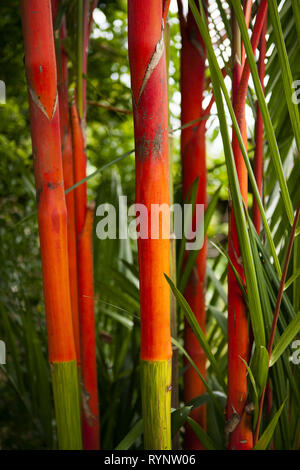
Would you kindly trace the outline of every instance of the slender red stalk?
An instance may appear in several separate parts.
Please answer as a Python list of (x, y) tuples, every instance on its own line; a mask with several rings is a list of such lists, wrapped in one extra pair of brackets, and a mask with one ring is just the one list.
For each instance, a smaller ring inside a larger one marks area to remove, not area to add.
[[(186, 20), (182, 16), (181, 3), (179, 7), (182, 38), (181, 67), (181, 121), (182, 125), (204, 116), (203, 102), (205, 85), (205, 69), (206, 49), (190, 8)], [(181, 135), (181, 150), (183, 181), (183, 197), (185, 198), (194, 182), (198, 178), (198, 189), (196, 199), (196, 204), (207, 204), (207, 186), (205, 140), (205, 133), (206, 119), (191, 127), (183, 129)], [(189, 279), (185, 292), (185, 296), (203, 331), (205, 332), (206, 317), (205, 300), (205, 281), (207, 242), (205, 238), (203, 246), (198, 255), (195, 266)], [(184, 342), (186, 350), (196, 364), (203, 376), (206, 376), (206, 356), (188, 323), (186, 321)], [(184, 375), (184, 397), (185, 403), (206, 392), (205, 388), (199, 376), (193, 367), (188, 367)], [(186, 425), (185, 449), (203, 449), (201, 443), (189, 425)], [(206, 406), (201, 406), (192, 411), (191, 415), (204, 429), (206, 426)]]
[[(129, 0), (129, 52), (133, 98), (136, 150), (136, 204), (143, 203), (148, 209), (148, 218), (150, 222), (151, 204), (169, 204), (168, 167), (168, 118), (166, 74), (164, 57), (162, 20), (162, 1), (152, 0), (146, 5), (141, 5), (138, 0)], [(168, 285), (165, 281), (163, 273), (169, 274), (169, 240), (157, 239), (138, 239), (141, 288), (142, 341), (141, 348), (141, 358), (146, 359), (169, 359), (171, 354), (170, 333), (169, 308), (170, 295)], [(160, 53), (161, 57), (156, 65), (152, 56)], [(148, 228), (151, 234), (151, 223)], [(151, 18), (148, 17), (151, 10)], [(160, 46), (163, 52), (159, 51)], [(151, 283), (146, 280), (151, 279)]]
[(64, 192), (61, 147), (59, 111), (58, 107), (56, 63), (50, 0), (34, 0), (30, 2), (21, 0), (21, 14), (23, 29), (25, 52), (25, 64), (29, 96), (32, 144), (34, 159), (34, 168), (38, 207), (38, 218), (46, 316), (49, 351), (49, 361), (51, 365), (59, 444), (60, 448), (71, 449), (81, 448), (78, 384), (76, 370), (76, 354), (74, 341), (70, 295), (67, 235), (67, 212)]
[[(269, 340), (268, 345), (268, 349), (269, 357), (271, 357), (275, 336), (280, 310), (281, 303), (283, 295), (285, 282), (290, 260), (297, 227), (300, 213), (300, 203), (299, 201), (297, 210), (295, 216), (291, 232), (287, 251), (282, 274), (279, 287), (273, 320), (271, 328)], [(261, 423), (264, 400), (266, 391), (266, 387), (265, 385), (260, 399), (258, 419), (255, 431), (254, 443), (256, 443), (259, 437), (260, 427)]]
[(57, 83), (56, 66), (50, 0), (32, 0), (29, 9), (26, 0), (21, 0), (21, 10), (24, 36), (25, 54), (25, 63), (29, 95), (32, 140), (33, 144), (35, 178), (37, 194), (39, 230), (41, 246), (45, 301), (49, 342), (49, 353), (50, 361), (66, 361), (75, 359), (75, 352), (73, 336), (69, 285), (67, 239), (67, 217), (63, 183), (61, 152), (60, 127), (57, 93)]
[[(84, 140), (82, 132), (81, 125), (75, 100), (74, 98), (70, 108), (70, 112), (72, 127), (73, 158), (74, 160), (74, 175), (75, 183), (80, 181), (86, 177), (86, 157), (84, 148), (85, 148)], [(87, 199), (87, 183), (85, 182), (76, 187), (74, 191), (75, 195), (76, 221), (76, 227), (77, 239), (83, 229), (86, 215)]]
[[(257, 102), (257, 113), (255, 131), (255, 148), (254, 167), (254, 171), (255, 177), (260, 194), (262, 198), (263, 184), (263, 150), (264, 146), (263, 137), (263, 123), (262, 114), (260, 110), (259, 104)], [(260, 53), (258, 65), (258, 71), (263, 91), (264, 89), (265, 67), (266, 44), (267, 16), (262, 29), (260, 43)], [(257, 232), (259, 235), (260, 231), (261, 218), (258, 205), (255, 198), (253, 204), (253, 222)]]
[(170, 3), (171, 0), (163, 0), (163, 11), (162, 18), (164, 22), (164, 28), (166, 25), (166, 21), (169, 9)]
[[(97, 380), (95, 330), (94, 312), (93, 285), (92, 241), (91, 234), (92, 227), (90, 210), (87, 210), (87, 186), (86, 182), (76, 187), (75, 192), (76, 232), (77, 240), (78, 276), (80, 319), (80, 338), (82, 382), (82, 421), (83, 447), (87, 450), (96, 450), (100, 448), (100, 433)], [(82, 62), (82, 69), (77, 71), (78, 75), (78, 85), (82, 79), (82, 97), (78, 96), (78, 103), (82, 103), (82, 120), (74, 98), (71, 109), (75, 184), (86, 177), (85, 129), (86, 109), (86, 88), (87, 58), (90, 26), (89, 1), (83, 0), (83, 18), (78, 18), (78, 21), (82, 20), (83, 31), (82, 49), (78, 50), (78, 54), (82, 54), (82, 61), (78, 60), (78, 64)], [(79, 24), (79, 34), (81, 26)]]
[[(163, 35), (165, 22), (163, 18), (166, 14), (162, 0), (150, 0), (144, 3), (137, 0), (128, 0), (128, 39), (134, 121), (136, 164), (136, 204), (143, 204), (147, 209), (148, 228), (145, 227), (145, 218), (142, 224), (147, 233), (147, 238), (138, 238), (138, 249), (140, 284), (141, 334), (141, 357), (144, 436), (146, 448), (169, 449), (171, 444), (170, 427), (170, 406), (171, 360), (172, 353), (170, 337), (170, 290), (163, 273), (170, 275), (170, 240), (162, 238), (162, 225), (159, 221), (159, 238), (151, 239), (152, 218), (153, 204), (169, 204), (168, 118), (168, 105), (165, 52)], [(152, 394), (147, 391), (151, 388)]]
[[(249, 27), (249, 26), (251, 18), (252, 9), (253, 1), (251, 0), (245, 0), (244, 3), (244, 9), (243, 7), (245, 22), (248, 29)], [(245, 59), (245, 49), (243, 44), (242, 43), (241, 48), (242, 65), (244, 65)]]
[[(235, 276), (229, 265), (228, 272), (228, 394), (227, 411), (228, 421), (235, 412), (241, 417), (240, 422), (230, 435), (229, 449), (251, 449), (253, 445), (252, 429), (246, 416), (245, 408), (247, 396), (247, 370), (241, 358), (248, 361), (249, 357), (249, 337), (246, 307)], [(245, 145), (247, 149), (247, 132), (245, 112), (247, 90), (250, 73), (250, 68), (247, 60), (242, 64), (242, 48), (240, 32), (234, 16), (233, 23), (234, 61), (233, 68), (233, 106)], [(228, 244), (228, 251), (232, 262), (240, 276), (244, 280), (244, 271), (242, 263), (235, 218), (232, 209), (230, 215)], [(247, 208), (248, 184), (248, 174), (235, 133), (233, 130), (232, 145), (242, 198)], [(251, 38), (252, 50), (256, 50), (267, 11), (267, 0), (261, 0)]]
[[(91, 229), (91, 223), (87, 218), (91, 212), (87, 210), (87, 201), (86, 182), (75, 188), (76, 229), (77, 239), (78, 275), (80, 318), (80, 335), (81, 357), (82, 385), (82, 421), (83, 443), (84, 449), (99, 449), (100, 444), (97, 377), (95, 346), (95, 334), (93, 293), (93, 275), (92, 252), (92, 245), (91, 240), (87, 239), (86, 229), (86, 223), (89, 230)], [(84, 143), (80, 121), (77, 108), (75, 101), (73, 101), (71, 108), (72, 135), (73, 141), (73, 151), (75, 174), (75, 183), (85, 178), (86, 174), (86, 158), (84, 150)]]
[(92, 2), (89, 15), (88, 32), (88, 36), (90, 37), (92, 31), (93, 19), (93, 13), (98, 4), (98, 0), (92, 0)]
[[(248, 349), (249, 345), (246, 307), (233, 271), (229, 265), (228, 270), (228, 386), (227, 417), (229, 421), (235, 412), (241, 417), (246, 403), (247, 391), (247, 386), (246, 369), (240, 358), (248, 360)], [(242, 62), (242, 45), (240, 33), (236, 19), (233, 13), (233, 62), (232, 95), (233, 106), (241, 132), (245, 146), (247, 146), (247, 133), (245, 115), (245, 101), (238, 103), (238, 95), (242, 74), (243, 67)], [(242, 279), (244, 279), (244, 272), (242, 264), (236, 225), (234, 214), (231, 208), (229, 221), (228, 252), (231, 260), (235, 267), (238, 271)], [(232, 144), (242, 197), (247, 206), (248, 181), (247, 172), (240, 150), (236, 135), (233, 130)], [(252, 435), (251, 430), (242, 425), (242, 419), (239, 424), (230, 436), (229, 449), (252, 448)], [(241, 441), (247, 443), (241, 447)]]
[(244, 6), (243, 8), (245, 20), (248, 29), (250, 23), (252, 10), (253, 2), (252, 0), (244, 0)]
[(82, 425), (83, 445), (84, 449), (89, 450), (99, 449), (100, 430), (99, 423), (98, 388), (97, 381), (96, 358), (95, 326), (94, 303), (93, 272), (93, 250), (92, 237), (94, 209), (94, 204), (87, 207), (85, 222), (84, 227), (78, 240), (78, 265), (85, 268), (78, 270), (80, 293), (80, 322), (82, 361), (82, 398), (83, 414)]
[[(244, 105), (247, 93), (250, 74), (250, 69), (249, 64), (246, 59), (244, 63), (239, 69), (239, 75), (240, 75), (238, 88), (235, 92), (235, 98), (238, 108), (241, 108), (237, 116), (242, 122), (244, 118), (244, 115), (245, 105)], [(254, 54), (258, 46), (267, 13), (267, 0), (262, 0), (258, 9), (254, 26), (251, 38), (251, 44)]]
[[(68, 57), (64, 46), (64, 42), (67, 37), (66, 20), (65, 16), (63, 16), (59, 32), (59, 49), (57, 48), (58, 92), (60, 119), (60, 129), (62, 145), (62, 157), (64, 181), (64, 188), (66, 190), (74, 185), (74, 175), (71, 131), (69, 114), (68, 91)], [(77, 263), (76, 233), (75, 224), (75, 200), (74, 191), (70, 191), (66, 196), (68, 231), (68, 249), (69, 269), (70, 287), (73, 327), (77, 362), (80, 367), (80, 345), (79, 322), (79, 301), (78, 296)], [(55, 20), (59, 5), (61, 0), (52, 0), (52, 13), (54, 21)]]

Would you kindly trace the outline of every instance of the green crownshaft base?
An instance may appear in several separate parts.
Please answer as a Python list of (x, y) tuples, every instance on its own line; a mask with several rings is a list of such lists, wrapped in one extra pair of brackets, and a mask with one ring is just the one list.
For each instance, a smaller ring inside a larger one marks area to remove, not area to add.
[(151, 361), (141, 360), (141, 379), (142, 401), (143, 422), (144, 436), (144, 446), (145, 450), (171, 450), (171, 376), (172, 364), (171, 360)]
[(58, 445), (61, 450), (82, 450), (81, 424), (80, 405), (78, 375), (77, 364), (75, 360), (73, 361), (51, 363), (51, 372), (54, 398), (57, 429)]

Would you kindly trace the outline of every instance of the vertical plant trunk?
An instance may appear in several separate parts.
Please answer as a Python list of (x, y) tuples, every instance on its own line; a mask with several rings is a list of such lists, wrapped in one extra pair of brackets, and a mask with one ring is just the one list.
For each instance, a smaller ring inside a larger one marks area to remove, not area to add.
[[(78, 271), (80, 342), (81, 355), (82, 403), (82, 427), (83, 449), (88, 450), (98, 450), (100, 446), (100, 434), (96, 356), (94, 305), (92, 236), (92, 208), (87, 208), (87, 185), (85, 181), (75, 188), (75, 203), (76, 225)], [(86, 177), (86, 167), (87, 161), (85, 147), (86, 88), (87, 59), (89, 30), (89, 0), (78, 0), (78, 61), (76, 98), (71, 105), (71, 114), (75, 184)]]
[[(246, 408), (247, 392), (247, 370), (241, 358), (249, 362), (249, 337), (247, 311), (237, 280), (230, 266), (228, 270), (228, 384), (227, 417), (229, 422), (236, 413), (241, 420), (231, 434), (229, 440), (229, 449), (253, 449), (253, 438), (251, 424), (251, 420), (247, 414)], [(250, 73), (249, 65), (245, 60), (245, 55), (237, 22), (233, 13), (233, 75), (232, 94), (233, 106), (240, 129), (245, 147), (247, 149), (247, 132), (245, 112), (246, 104), (246, 98)], [(229, 221), (228, 252), (231, 260), (241, 278), (245, 283), (244, 269), (239, 245), (237, 229), (234, 212), (230, 206)], [(232, 144), (241, 194), (247, 208), (248, 184), (248, 174), (235, 133), (233, 130)], [(253, 52), (257, 48), (267, 10), (267, 0), (262, 0), (257, 13), (251, 40)], [(249, 2), (247, 0), (244, 12), (246, 13)], [(250, 20), (251, 15), (247, 14), (246, 21)]]
[(38, 209), (38, 218), (41, 252), (50, 365), (52, 377), (59, 448), (64, 449), (81, 449), (81, 440), (79, 398), (75, 346), (74, 342), (70, 296), (67, 237), (67, 214), (64, 193), (61, 152), (60, 126), (58, 105), (56, 64), (50, 0), (34, 0), (30, 1), (20, 0), (25, 52), (25, 64), (29, 95), (31, 130)]
[(99, 449), (100, 443), (99, 411), (98, 400), (98, 386), (97, 381), (96, 358), (95, 324), (94, 305), (93, 270), (93, 251), (92, 236), (94, 212), (94, 204), (90, 204), (87, 208), (84, 227), (78, 240), (78, 264), (85, 267), (79, 270), (80, 300), (80, 329), (81, 333), (82, 369), (82, 404), (83, 410), (82, 429), (84, 449), (91, 450)]
[[(82, 180), (86, 177), (86, 167), (87, 161), (85, 151), (85, 144), (78, 111), (75, 98), (73, 100), (70, 109), (72, 131), (72, 135), (74, 175), (74, 180), (75, 184)], [(87, 204), (87, 183), (83, 182), (74, 189), (75, 197), (75, 212), (77, 241), (83, 229), (85, 221)]]
[(130, 64), (134, 122), (136, 162), (136, 204), (143, 204), (149, 213), (141, 221), (141, 230), (145, 230), (145, 225), (148, 219), (147, 237), (138, 239), (139, 274), (140, 278), (141, 332), (141, 376), (144, 440), (145, 449), (171, 449), (170, 409), (171, 401), (171, 359), (172, 353), (170, 337), (170, 291), (163, 273), (170, 274), (170, 240), (162, 238), (162, 223), (159, 224), (160, 233), (158, 239), (150, 239), (152, 225), (151, 216), (154, 204), (169, 204), (168, 119), (168, 110), (164, 33), (165, 20), (169, 3), (161, 0), (151, 0), (147, 2), (136, 0), (128, 0), (128, 15), (129, 59)]
[[(253, 439), (251, 429), (247, 420), (242, 419), (247, 397), (247, 370), (241, 359), (248, 361), (249, 357), (249, 341), (247, 311), (238, 283), (232, 270), (229, 265), (228, 270), (228, 392), (227, 415), (229, 421), (236, 412), (241, 419), (239, 423), (230, 436), (229, 449), (250, 449), (253, 445)], [(247, 148), (247, 133), (245, 113), (245, 100), (239, 102), (238, 95), (243, 69), (242, 59), (243, 55), (241, 37), (237, 22), (233, 13), (233, 71), (232, 96), (233, 106), (242, 135), (245, 147)], [(228, 252), (231, 260), (241, 277), (245, 281), (244, 272), (239, 244), (235, 217), (232, 208), (230, 208), (229, 221)], [(247, 208), (248, 186), (248, 176), (246, 167), (242, 157), (237, 138), (233, 130), (232, 145), (242, 197)]]
[[(100, 433), (98, 399), (97, 373), (96, 366), (95, 326), (94, 311), (93, 278), (92, 245), (92, 226), (90, 213), (92, 209), (87, 209), (87, 200), (86, 183), (84, 182), (75, 189), (76, 226), (77, 242), (78, 272), (80, 327), (81, 365), (82, 387), (82, 419), (83, 445), (84, 449), (96, 450), (100, 448)], [(72, 136), (73, 142), (73, 151), (75, 174), (75, 184), (86, 177), (86, 158), (84, 148), (84, 141), (78, 112), (75, 101), (71, 105)]]
[[(182, 43), (181, 62), (181, 121), (182, 125), (202, 117), (204, 113), (203, 106), (203, 94), (205, 87), (205, 66), (206, 52), (205, 47), (192, 13), (189, 9), (186, 21), (180, 10), (181, 20)], [(198, 187), (196, 199), (196, 204), (203, 204), (206, 208), (207, 200), (207, 185), (206, 164), (205, 133), (206, 121), (204, 120), (181, 131), (181, 152), (183, 179), (183, 197), (185, 198), (194, 182), (198, 177)], [(205, 239), (188, 282), (185, 292), (185, 297), (196, 317), (201, 328), (205, 332), (206, 317), (205, 300), (205, 280), (207, 243)], [(206, 356), (188, 323), (186, 321), (184, 341), (185, 348), (205, 378), (206, 372)], [(193, 367), (188, 367), (184, 375), (184, 399), (186, 403), (205, 392), (205, 388), (199, 376)], [(185, 449), (203, 449), (201, 443), (188, 423), (186, 427), (185, 444)], [(199, 423), (202, 427), (206, 429), (206, 406), (204, 405), (192, 411), (191, 417)]]
[[(69, 112), (68, 81), (68, 57), (63, 42), (67, 39), (66, 19), (64, 14), (56, 41), (56, 46), (58, 85), (58, 94), (60, 121), (60, 127), (64, 184), (65, 191), (74, 185), (74, 174), (71, 130)], [(72, 314), (74, 337), (77, 361), (78, 366), (80, 369), (80, 343), (79, 320), (79, 305), (78, 290), (77, 267), (76, 228), (75, 227), (75, 200), (74, 191), (69, 191), (66, 196), (68, 239), (68, 249), (69, 267), (70, 289)], [(52, 0), (52, 13), (54, 21), (55, 20), (59, 5), (61, 0)]]

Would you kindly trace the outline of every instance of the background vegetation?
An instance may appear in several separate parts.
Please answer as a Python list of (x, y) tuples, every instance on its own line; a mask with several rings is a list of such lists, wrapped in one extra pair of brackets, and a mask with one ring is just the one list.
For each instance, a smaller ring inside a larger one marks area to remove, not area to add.
[[(6, 83), (7, 103), (0, 107), (0, 336), (7, 344), (7, 364), (0, 369), (0, 446), (4, 449), (18, 449), (51, 448), (56, 446), (53, 403), (47, 359), (47, 348), (37, 227), (27, 93), (23, 60), (23, 42), (18, 0), (0, 1), (0, 79)], [(141, 417), (139, 381), (139, 328), (139, 297), (136, 243), (123, 240), (98, 240), (95, 235), (94, 253), (97, 348), (102, 448), (111, 449), (117, 446)], [(95, 22), (90, 44), (87, 89), (89, 103), (87, 117), (87, 139), (88, 173), (101, 169), (88, 183), (89, 199), (96, 201), (96, 207), (103, 202), (115, 202), (119, 195), (127, 195), (129, 205), (134, 202), (134, 154), (130, 155), (114, 165), (101, 168), (134, 148), (130, 83), (127, 48), (127, 2), (123, 0), (101, 1), (94, 15)], [(300, 165), (294, 163), (298, 157), (286, 102), (283, 98), (281, 70), (274, 44), (274, 31), (269, 27), (267, 63), (266, 95), (290, 195), (295, 208), (300, 197)], [(221, 374), (226, 380), (227, 358), (226, 353), (227, 259), (209, 242), (207, 276), (207, 339), (218, 363)], [(226, 249), (227, 231), (228, 179), (222, 142), (214, 104), (207, 128), (208, 191), (210, 198), (221, 185), (216, 209), (208, 230), (209, 239)], [(274, 395), (275, 413), (292, 390), (295, 398), (289, 408), (285, 408), (275, 434), (276, 448), (297, 448), (299, 429), (298, 370), (289, 366), (287, 351), (274, 373), (281, 385)], [(271, 163), (269, 146), (266, 140), (265, 184), (264, 191), (267, 215), (280, 262), (283, 266), (290, 229), (282, 201), (279, 197), (277, 176)], [(175, 2), (172, 2), (169, 18), (171, 33), (169, 74), (171, 125), (174, 130), (180, 127), (179, 57), (181, 42)], [(300, 77), (299, 44), (291, 0), (280, 3), (280, 18), (293, 76)], [(208, 433), (217, 448), (225, 447), (224, 429), (225, 417), (220, 416), (212, 399), (205, 396), (193, 405), (208, 401)], [(267, 248), (262, 265), (269, 271), (264, 280), (269, 286), (265, 307), (271, 313), (274, 309), (279, 282)], [(247, 103), (249, 158), (253, 159), (256, 100), (253, 82), (250, 81)], [(180, 131), (173, 131), (175, 201), (181, 202), (181, 176), (179, 142)], [(281, 333), (295, 312), (291, 304), (296, 293), (287, 287), (279, 329)], [(226, 396), (210, 365), (208, 369), (207, 381), (221, 407), (225, 406)], [(213, 24), (215, 47), (221, 68), (228, 59), (229, 30), (227, 43), (218, 39), (218, 28)], [(180, 404), (184, 407), (182, 385), (183, 361), (180, 353)], [(68, 42), (69, 56), (72, 60), (73, 36), (70, 22)], [(178, 337), (181, 342), (183, 331), (183, 313), (179, 311)], [(138, 431), (132, 445), (137, 448), (141, 445), (141, 437)], [(178, 414), (172, 423), (178, 427), (180, 422)], [(251, 210), (252, 196), (250, 191), (249, 202)], [(94, 102), (101, 103), (102, 107), (95, 106)], [(70, 71), (74, 65), (71, 59)]]

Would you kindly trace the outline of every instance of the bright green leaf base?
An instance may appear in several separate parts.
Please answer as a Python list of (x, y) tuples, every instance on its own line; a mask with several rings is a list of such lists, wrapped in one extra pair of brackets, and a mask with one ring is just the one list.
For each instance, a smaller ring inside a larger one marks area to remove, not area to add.
[(57, 426), (58, 444), (60, 450), (82, 450), (81, 426), (79, 393), (78, 379), (77, 364), (75, 360), (74, 361), (51, 363), (51, 372), (53, 388), (55, 408)]
[(143, 423), (144, 427), (144, 448), (147, 450), (171, 450), (171, 360), (163, 361), (149, 361), (141, 360), (141, 376), (142, 398)]

